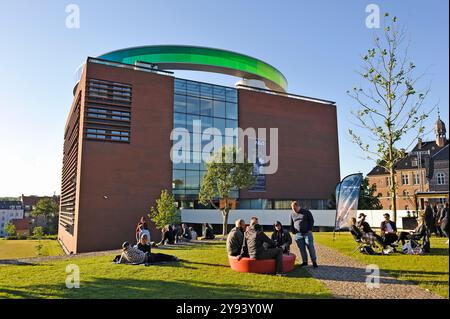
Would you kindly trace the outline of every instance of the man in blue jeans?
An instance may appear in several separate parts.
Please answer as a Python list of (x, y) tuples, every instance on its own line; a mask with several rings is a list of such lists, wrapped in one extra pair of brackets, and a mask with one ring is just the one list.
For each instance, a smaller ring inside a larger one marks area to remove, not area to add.
[(313, 263), (313, 267), (316, 268), (318, 267), (316, 260), (317, 259), (315, 251), (312, 232), (314, 224), (314, 219), (311, 212), (308, 210), (300, 207), (296, 201), (292, 201), (291, 204), (292, 211), (291, 216), (291, 230), (294, 235), (295, 240), (299, 248), (302, 258), (303, 263), (299, 265), (302, 267), (308, 265), (308, 258), (306, 248), (307, 246), (309, 253), (310, 257)]

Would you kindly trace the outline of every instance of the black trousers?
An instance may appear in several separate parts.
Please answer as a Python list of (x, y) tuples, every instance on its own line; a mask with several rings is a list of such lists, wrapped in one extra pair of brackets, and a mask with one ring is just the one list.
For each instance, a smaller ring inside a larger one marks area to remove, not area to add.
[(148, 263), (155, 263), (162, 262), (175, 261), (176, 257), (171, 255), (159, 253), (147, 253), (146, 259), (145, 262)]
[(385, 233), (383, 239), (383, 245), (386, 246), (390, 245), (396, 241), (398, 240), (398, 236), (396, 234), (392, 233)]
[(175, 239), (174, 236), (173, 232), (168, 231), (164, 231), (162, 234), (162, 237), (161, 244), (166, 244), (164, 243), (170, 244), (174, 244)]
[(399, 241), (403, 242), (402, 243), (402, 245), (404, 245), (406, 240), (415, 239), (415, 240), (418, 239), (418, 238), (410, 233), (406, 232), (401, 232), (399, 235)]
[(282, 273), (283, 271), (283, 250), (280, 248), (270, 248), (262, 251), (257, 258), (258, 259), (274, 259), (275, 257), (276, 263), (276, 273)]

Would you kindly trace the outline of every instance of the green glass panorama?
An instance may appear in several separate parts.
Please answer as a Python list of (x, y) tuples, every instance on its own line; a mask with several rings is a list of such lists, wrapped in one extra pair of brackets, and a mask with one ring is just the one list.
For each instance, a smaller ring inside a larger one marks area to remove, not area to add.
[(219, 49), (193, 46), (171, 45), (159, 45), (157, 46), (147, 46), (127, 48), (114, 51), (102, 55), (97, 58), (111, 61), (129, 64), (134, 64), (137, 62), (143, 62), (157, 64), (161, 69), (176, 70), (188, 70), (214, 72), (250, 79), (255, 79), (263, 81), (268, 88), (273, 90), (287, 92), (287, 81), (283, 74), (275, 68), (267, 63), (258, 59), (245, 55), (229, 51)]

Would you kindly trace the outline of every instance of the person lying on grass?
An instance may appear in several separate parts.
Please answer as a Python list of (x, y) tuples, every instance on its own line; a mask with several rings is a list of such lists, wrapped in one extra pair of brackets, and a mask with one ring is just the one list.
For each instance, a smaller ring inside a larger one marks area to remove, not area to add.
[[(128, 264), (151, 264), (160, 262), (164, 262), (179, 261), (178, 257), (170, 255), (158, 253), (151, 253), (150, 245), (147, 245), (150, 252), (145, 252), (141, 250), (136, 247), (132, 247), (127, 241), (122, 244), (122, 253), (118, 261), (119, 264), (123, 263)], [(142, 236), (141, 240), (145, 243), (146, 237)]]

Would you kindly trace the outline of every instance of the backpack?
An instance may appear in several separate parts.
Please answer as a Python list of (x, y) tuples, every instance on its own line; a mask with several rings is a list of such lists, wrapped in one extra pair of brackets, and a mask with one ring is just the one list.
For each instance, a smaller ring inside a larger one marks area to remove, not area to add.
[(362, 254), (375, 255), (375, 251), (373, 249), (370, 245), (366, 245), (362, 247), (361, 247), (360, 251)]

